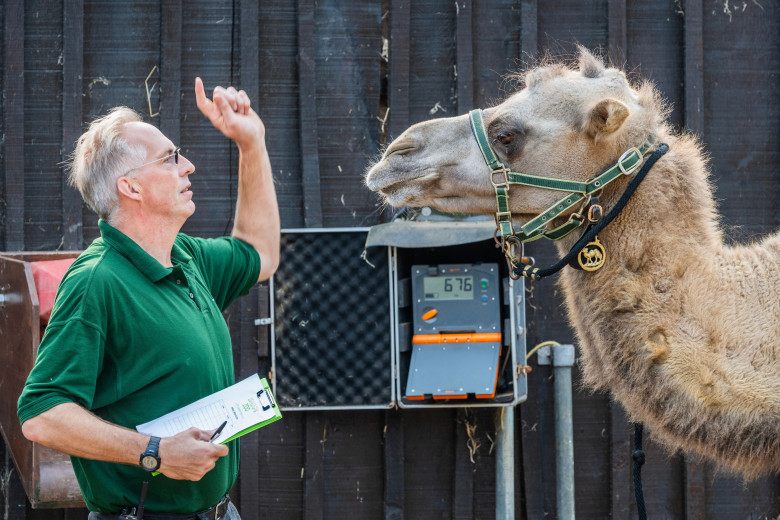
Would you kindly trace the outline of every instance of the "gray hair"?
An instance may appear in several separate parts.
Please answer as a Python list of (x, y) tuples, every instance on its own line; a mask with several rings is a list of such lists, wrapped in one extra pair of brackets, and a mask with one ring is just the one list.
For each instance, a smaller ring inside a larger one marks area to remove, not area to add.
[(142, 121), (140, 115), (132, 109), (121, 106), (113, 109), (106, 115), (96, 119), (90, 124), (88, 129), (78, 140), (70, 162), (67, 166), (69, 173), (69, 183), (78, 189), (86, 203), (102, 219), (108, 221), (118, 208), (117, 180), (131, 169), (145, 160), (147, 151), (143, 145), (130, 145), (122, 134), (123, 126), (129, 123)]

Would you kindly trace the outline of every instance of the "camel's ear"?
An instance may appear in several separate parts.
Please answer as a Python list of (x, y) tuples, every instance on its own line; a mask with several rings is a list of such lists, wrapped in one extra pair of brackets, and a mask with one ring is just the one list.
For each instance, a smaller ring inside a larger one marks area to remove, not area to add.
[(628, 107), (620, 101), (611, 98), (607, 98), (600, 101), (587, 112), (584, 123), (584, 130), (592, 137), (604, 136), (612, 133), (619, 129), (629, 114)]

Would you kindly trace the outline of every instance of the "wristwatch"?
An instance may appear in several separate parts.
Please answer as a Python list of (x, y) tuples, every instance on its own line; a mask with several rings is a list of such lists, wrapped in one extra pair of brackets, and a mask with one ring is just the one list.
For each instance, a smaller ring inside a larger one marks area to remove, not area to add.
[(140, 464), (141, 468), (148, 472), (152, 472), (158, 470), (161, 463), (161, 459), (158, 454), (160, 439), (159, 437), (151, 436), (148, 444), (145, 450), (140, 457)]

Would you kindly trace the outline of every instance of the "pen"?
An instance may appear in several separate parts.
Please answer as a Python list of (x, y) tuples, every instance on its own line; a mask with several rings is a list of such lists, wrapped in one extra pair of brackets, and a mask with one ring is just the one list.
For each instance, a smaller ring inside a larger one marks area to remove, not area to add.
[(223, 430), (227, 423), (227, 421), (224, 421), (216, 430), (209, 440), (209, 442), (211, 442), (215, 440), (220, 434), (222, 430)]

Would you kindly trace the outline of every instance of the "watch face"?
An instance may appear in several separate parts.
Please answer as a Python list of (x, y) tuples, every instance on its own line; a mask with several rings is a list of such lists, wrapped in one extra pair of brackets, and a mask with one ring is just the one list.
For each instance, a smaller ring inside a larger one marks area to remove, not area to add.
[(141, 458), (141, 465), (144, 469), (148, 471), (152, 471), (156, 470), (159, 464), (157, 458), (151, 455), (147, 455)]

